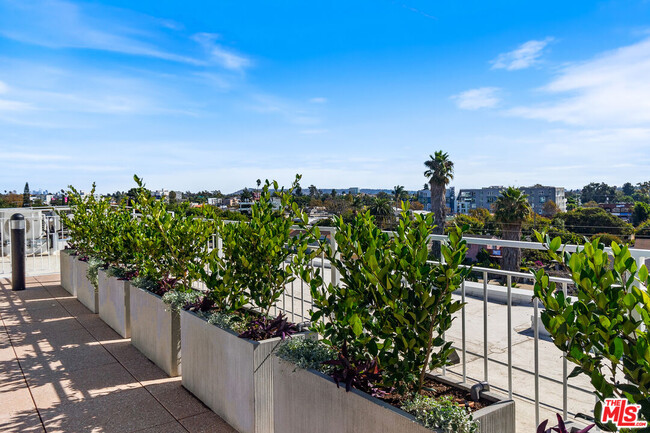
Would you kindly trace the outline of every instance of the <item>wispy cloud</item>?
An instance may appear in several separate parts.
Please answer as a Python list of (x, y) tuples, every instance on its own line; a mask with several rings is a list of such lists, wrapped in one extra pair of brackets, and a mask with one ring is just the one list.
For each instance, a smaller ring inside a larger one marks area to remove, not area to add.
[(158, 37), (163, 38), (162, 29), (170, 29), (166, 22), (149, 17), (137, 15), (138, 26), (130, 26), (129, 21), (136, 21), (133, 12), (90, 5), (83, 6), (62, 0), (22, 0), (18, 2), (0, 2), (0, 35), (25, 43), (52, 48), (69, 48), (101, 50), (133, 55), (150, 57), (192, 64), (202, 64), (202, 60), (164, 50), (158, 47)]
[(268, 94), (257, 94), (252, 96), (254, 102), (252, 105), (248, 105), (247, 108), (255, 112), (272, 114), (280, 116), (286, 121), (293, 124), (313, 126), (318, 125), (322, 122), (321, 118), (310, 110), (306, 110), (298, 104), (294, 102), (285, 100)]
[(498, 93), (501, 89), (494, 87), (484, 87), (480, 88), (472, 89), (460, 93), (451, 97), (451, 99), (455, 101), (458, 108), (469, 110), (476, 110), (484, 108), (492, 108), (498, 105), (500, 100)]
[(328, 101), (327, 98), (323, 97), (314, 97), (310, 99), (309, 100), (310, 103), (318, 104), (322, 104), (327, 102)]
[(211, 59), (226, 69), (237, 71), (242, 71), (252, 66), (253, 63), (251, 59), (230, 49), (224, 47), (223, 45), (216, 43), (216, 41), (221, 39), (220, 35), (212, 33), (198, 33), (193, 36), (193, 39), (202, 45), (208, 53)]
[(601, 54), (590, 60), (568, 66), (561, 70), (557, 77), (541, 89), (541, 94), (551, 96), (553, 100), (535, 105), (515, 107), (507, 112), (512, 115), (526, 118), (537, 119), (576, 125), (603, 127), (647, 126), (650, 121), (650, 48), (650, 37), (637, 43)]
[(552, 37), (548, 37), (543, 40), (531, 40), (522, 44), (514, 50), (509, 52), (500, 54), (497, 58), (492, 61), (492, 69), (505, 69), (510, 71), (524, 69), (528, 68), (538, 63), (543, 51), (554, 39)]

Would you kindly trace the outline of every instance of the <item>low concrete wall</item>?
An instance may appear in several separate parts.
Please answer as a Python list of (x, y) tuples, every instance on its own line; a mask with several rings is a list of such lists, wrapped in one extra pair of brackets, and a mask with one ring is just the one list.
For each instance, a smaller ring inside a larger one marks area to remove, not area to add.
[[(534, 306), (532, 299), (534, 294), (532, 290), (516, 288), (512, 288), (512, 304), (515, 305)], [(498, 285), (488, 284), (488, 299), (490, 302), (507, 303), (507, 287)], [(484, 293), (483, 282), (477, 282), (465, 281), (465, 292), (467, 296), (483, 299)], [(455, 294), (460, 295), (460, 289), (454, 292)]]
[(99, 310), (98, 305), (98, 296), (95, 288), (88, 279), (87, 274), (88, 266), (88, 262), (81, 261), (77, 259), (75, 262), (76, 278), (75, 276), (76, 295), (78, 300), (89, 309), (90, 309), (92, 313), (98, 313)]
[[(331, 378), (313, 370), (305, 370), (274, 356), (273, 363), (274, 389), (274, 428), (276, 433), (338, 433), (343, 432), (366, 433), (431, 433), (431, 430), (419, 424), (412, 415), (355, 389), (347, 393), (344, 387), (338, 388)], [(515, 420), (514, 401), (498, 401), (483, 409), (474, 412), (473, 417), (480, 423), (480, 433), (515, 433)]]
[(60, 258), (60, 273), (61, 283), (62, 287), (72, 295), (76, 297), (76, 287), (75, 283), (76, 273), (76, 257), (69, 254), (64, 250), (59, 252)]
[(129, 284), (131, 327), (131, 344), (135, 347), (170, 376), (178, 376), (181, 372), (180, 362), (181, 336), (180, 317), (179, 313), (172, 313), (159, 296), (148, 291)]
[(271, 355), (282, 339), (278, 338), (257, 342), (240, 338), (233, 332), (221, 329), (209, 323), (191, 312), (181, 311), (182, 371), (182, 385), (191, 392), (240, 433), (273, 433), (273, 373)]
[(130, 302), (129, 291), (130, 285), (128, 281), (119, 279), (115, 277), (109, 277), (106, 270), (99, 268), (98, 275), (98, 305), (100, 318), (124, 338), (130, 338), (131, 333), (130, 316)]

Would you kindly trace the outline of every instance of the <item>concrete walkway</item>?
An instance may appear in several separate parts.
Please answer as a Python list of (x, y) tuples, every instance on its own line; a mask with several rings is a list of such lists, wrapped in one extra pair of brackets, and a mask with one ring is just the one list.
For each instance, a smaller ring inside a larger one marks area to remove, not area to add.
[(59, 275), (29, 277), (27, 291), (12, 292), (9, 280), (0, 279), (0, 432), (124, 432), (155, 433), (198, 432), (237, 433), (181, 386), (180, 378), (170, 378), (132, 346), (129, 339), (123, 339), (75, 299), (59, 286)]

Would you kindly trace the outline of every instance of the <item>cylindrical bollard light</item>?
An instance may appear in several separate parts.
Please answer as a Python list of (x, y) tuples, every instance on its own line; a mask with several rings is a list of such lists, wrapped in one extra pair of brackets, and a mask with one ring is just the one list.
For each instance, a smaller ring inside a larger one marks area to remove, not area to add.
[(12, 291), (24, 290), (26, 286), (25, 271), (25, 232), (26, 226), (24, 216), (18, 213), (13, 215), (12, 215), (10, 223), (11, 233), (11, 246), (12, 268)]

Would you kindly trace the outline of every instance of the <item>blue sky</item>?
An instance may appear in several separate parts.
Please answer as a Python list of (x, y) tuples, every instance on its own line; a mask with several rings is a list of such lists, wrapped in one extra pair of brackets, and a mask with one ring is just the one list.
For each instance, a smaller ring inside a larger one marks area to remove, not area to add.
[(327, 1), (126, 1), (0, 0), (0, 190), (22, 189), (26, 180), (35, 188), (57, 190), (71, 184), (85, 189), (95, 180), (101, 192), (131, 188), (133, 173), (141, 175), (151, 188), (234, 190), (267, 177), (288, 185), (295, 173), (303, 173), (303, 186), (336, 187), (391, 187), (398, 184), (417, 190), (424, 182), (422, 161), (439, 148), (448, 151), (456, 166), (455, 187), (549, 184), (574, 188), (595, 180), (617, 184), (649, 180), (650, 153), (650, 1), (413, 1), (409, 0)]

